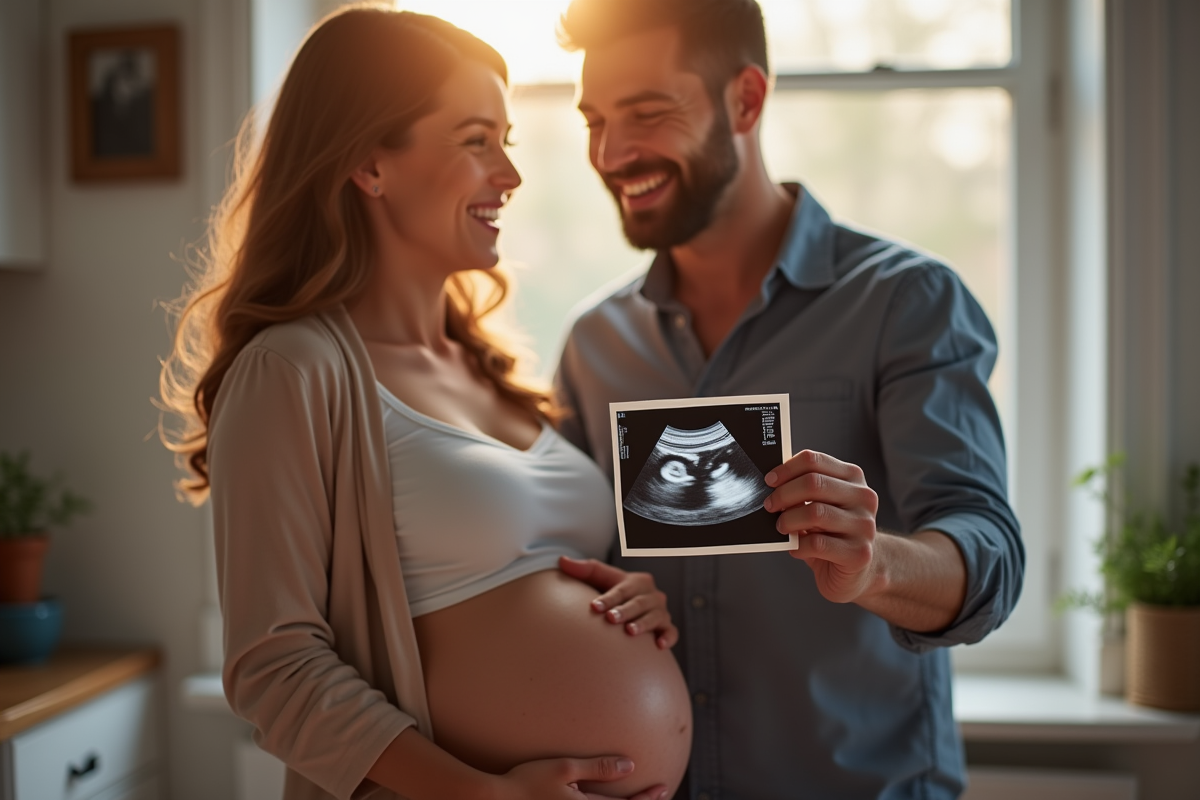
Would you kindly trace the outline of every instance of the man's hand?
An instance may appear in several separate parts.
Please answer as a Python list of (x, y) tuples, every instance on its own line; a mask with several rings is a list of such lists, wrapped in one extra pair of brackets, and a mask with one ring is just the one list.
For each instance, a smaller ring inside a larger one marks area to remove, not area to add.
[(819, 592), (831, 602), (853, 602), (902, 628), (919, 632), (941, 631), (951, 625), (961, 611), (966, 593), (966, 563), (954, 539), (939, 530), (922, 530), (907, 536), (877, 531), (878, 499), (858, 466), (807, 449), (767, 474), (766, 482), (776, 490), (763, 502), (769, 512), (780, 512), (776, 527), (782, 534), (798, 534), (798, 546), (790, 555), (806, 562), (813, 571)]
[(603, 614), (608, 622), (622, 625), (631, 636), (652, 631), (659, 649), (670, 649), (678, 640), (678, 631), (671, 621), (664, 593), (657, 590), (653, 577), (645, 572), (628, 572), (595, 559), (579, 560), (562, 556), (559, 561), (559, 569), (566, 574), (590, 585), (603, 593), (591, 602), (592, 611)]
[(763, 503), (768, 512), (778, 512), (777, 529), (783, 534), (798, 534), (798, 548), (789, 552), (793, 557), (805, 561), (813, 571), (819, 591), (828, 600), (839, 603), (856, 602), (865, 594), (879, 589), (875, 555), (877, 533), (875, 520), (878, 507), (878, 496), (866, 483), (863, 471), (857, 466), (814, 451), (804, 450), (767, 474), (766, 483), (776, 489)]

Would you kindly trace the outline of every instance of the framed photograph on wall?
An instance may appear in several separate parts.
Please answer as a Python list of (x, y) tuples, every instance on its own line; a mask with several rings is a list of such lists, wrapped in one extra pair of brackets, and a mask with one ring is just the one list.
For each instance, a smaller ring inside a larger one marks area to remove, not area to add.
[(179, 31), (174, 25), (72, 31), (69, 35), (69, 89), (72, 178), (82, 182), (175, 178), (180, 175), (179, 64)]

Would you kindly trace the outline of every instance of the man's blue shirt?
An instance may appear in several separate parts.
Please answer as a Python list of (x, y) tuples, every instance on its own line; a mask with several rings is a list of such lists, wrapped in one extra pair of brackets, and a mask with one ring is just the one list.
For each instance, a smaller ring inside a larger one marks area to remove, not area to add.
[(682, 636), (674, 651), (692, 689), (695, 730), (689, 774), (691, 796), (700, 800), (765, 800), (771, 798), (951, 798), (960, 794), (966, 770), (951, 703), (948, 645), (977, 642), (1006, 619), (1019, 597), (1025, 560), (1018, 524), (1006, 498), (1006, 461), (1000, 422), (986, 384), (998, 352), (993, 331), (983, 311), (953, 271), (926, 255), (833, 222), (812, 195), (793, 185), (798, 200), (790, 227), (762, 290), (718, 349), (706, 359), (685, 308), (673, 297), (673, 264), (665, 251), (656, 257), (647, 273), (581, 314), (565, 344), (556, 383), (561, 400), (573, 411), (562, 431), (612, 474), (608, 403), (647, 399), (770, 393), (789, 393), (793, 449), (814, 449), (860, 466), (879, 497), (878, 529), (903, 534), (935, 528), (957, 542), (967, 566), (967, 594), (962, 612), (949, 628), (929, 635), (902, 630), (853, 604), (832, 604), (818, 593), (809, 567), (785, 553), (621, 560), (623, 568), (652, 572)]

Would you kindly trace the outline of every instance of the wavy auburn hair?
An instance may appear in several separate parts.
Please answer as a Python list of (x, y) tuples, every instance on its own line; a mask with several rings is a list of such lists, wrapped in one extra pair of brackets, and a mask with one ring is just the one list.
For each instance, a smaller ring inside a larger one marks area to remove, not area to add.
[[(198, 504), (208, 496), (209, 481), (207, 466), (208, 422), (223, 379), (238, 353), (255, 335), (272, 324), (298, 319), (353, 299), (367, 285), (371, 252), (368, 221), (350, 174), (378, 147), (403, 148), (411, 125), (434, 110), (438, 90), (463, 58), (483, 63), (507, 82), (506, 64), (495, 50), (470, 34), (436, 17), (363, 5), (338, 10), (314, 27), (293, 60), (262, 138), (258, 141), (252, 115), (245, 121), (237, 139), (233, 180), (211, 218), (205, 246), (198, 252), (194, 281), (168, 310), (177, 320), (173, 349), (160, 371), (160, 409), (179, 418), (177, 425), (160, 424), (160, 437), (189, 476), (176, 484), (185, 498)], [(517, 360), (499, 336), (481, 326), (482, 319), (501, 305), (509, 289), (504, 273), (494, 270), (455, 274), (447, 282), (447, 334), (466, 348), (483, 376), (492, 381), (503, 396), (537, 416), (550, 416), (554, 410), (547, 394), (520, 383), (516, 375)]]

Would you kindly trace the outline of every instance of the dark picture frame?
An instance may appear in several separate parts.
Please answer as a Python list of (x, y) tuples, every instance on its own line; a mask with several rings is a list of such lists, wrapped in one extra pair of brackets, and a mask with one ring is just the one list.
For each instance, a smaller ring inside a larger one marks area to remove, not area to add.
[(71, 31), (68, 35), (71, 174), (74, 181), (85, 182), (178, 178), (181, 173), (181, 156), (179, 106), (179, 29), (173, 25)]

